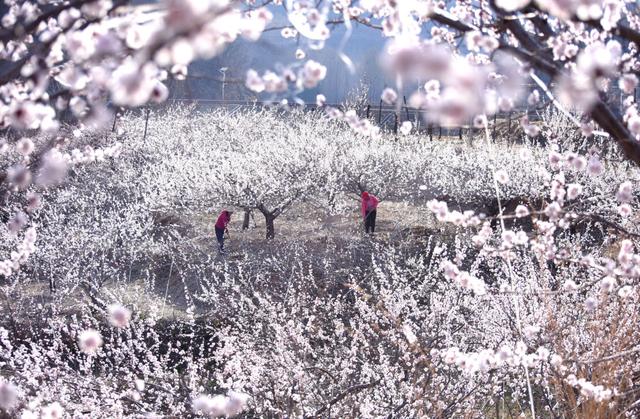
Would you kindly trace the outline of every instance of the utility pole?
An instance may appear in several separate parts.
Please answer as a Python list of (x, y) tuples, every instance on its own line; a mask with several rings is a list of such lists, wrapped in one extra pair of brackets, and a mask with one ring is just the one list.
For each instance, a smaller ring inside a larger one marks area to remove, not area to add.
[(218, 70), (222, 73), (222, 100), (224, 104), (225, 98), (225, 86), (226, 76), (226, 72), (228, 69), (228, 67), (223, 67)]

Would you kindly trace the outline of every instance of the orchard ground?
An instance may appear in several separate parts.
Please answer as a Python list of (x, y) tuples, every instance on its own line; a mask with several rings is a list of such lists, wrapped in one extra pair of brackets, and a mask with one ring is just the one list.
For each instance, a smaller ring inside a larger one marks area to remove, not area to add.
[[(300, 203), (276, 220), (276, 238), (269, 240), (264, 239), (265, 223), (262, 216), (253, 212), (249, 229), (242, 230), (243, 211), (236, 209), (229, 227), (230, 237), (225, 240), (226, 254), (221, 255), (218, 250), (213, 226), (217, 217), (219, 209), (204, 213), (164, 214), (157, 216), (166, 234), (182, 235), (181, 245), (186, 252), (191, 252), (204, 262), (214, 265), (232, 264), (239, 259), (253, 259), (258, 262), (261, 258), (279, 257), (275, 250), (290, 242), (303, 242), (311, 252), (309, 257), (328, 252), (357, 254), (363, 264), (370, 264), (377, 250), (371, 244), (406, 248), (417, 251), (426, 251), (425, 246), (430, 237), (440, 240), (451, 238), (454, 231), (448, 226), (438, 222), (426, 206), (400, 202), (382, 201), (379, 206), (376, 225), (376, 234), (366, 235), (358, 208), (360, 203), (354, 197), (353, 204), (355, 210), (349, 214), (329, 215), (320, 207), (311, 203)], [(161, 317), (178, 319), (183, 317), (188, 304), (184, 293), (189, 293), (191, 297), (202, 292), (201, 285), (196, 278), (187, 279), (180, 276), (181, 267), (166, 259), (158, 268), (158, 279), (151, 290), (143, 281), (132, 276), (128, 283), (106, 281), (100, 290), (101, 294), (112, 294), (125, 304), (134, 304), (139, 307), (143, 316), (145, 308), (160, 306), (162, 311)], [(66, 296), (61, 306), (71, 314), (92, 301), (82, 288), (77, 288)], [(44, 281), (31, 285), (24, 295), (33, 294), (33, 302), (37, 304), (47, 302), (48, 286)], [(196, 315), (210, 312), (210, 306), (195, 299)]]

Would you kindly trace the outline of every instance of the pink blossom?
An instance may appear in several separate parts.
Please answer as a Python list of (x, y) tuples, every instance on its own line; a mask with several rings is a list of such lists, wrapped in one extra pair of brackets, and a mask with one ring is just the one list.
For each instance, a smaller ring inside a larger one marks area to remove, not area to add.
[(88, 329), (83, 331), (79, 334), (78, 341), (79, 347), (81, 351), (89, 355), (93, 354), (102, 346), (103, 342), (101, 335), (97, 330), (93, 329)]
[(271, 93), (278, 92), (282, 92), (287, 90), (287, 84), (284, 78), (281, 77), (275, 73), (270, 71), (266, 71), (262, 79), (264, 83), (265, 91)]
[(326, 77), (327, 71), (325, 66), (313, 60), (309, 60), (305, 63), (302, 74), (303, 83), (306, 88), (311, 88), (315, 87), (318, 83)]
[(140, 65), (131, 59), (126, 61), (115, 70), (111, 79), (110, 88), (114, 103), (120, 105), (139, 106), (145, 104), (150, 98), (156, 85), (156, 81), (154, 77), (157, 71), (155, 67), (151, 64)]
[(557, 84), (556, 90), (556, 94), (558, 98), (565, 106), (572, 107), (582, 111), (589, 111), (598, 99), (597, 92), (594, 86), (594, 82), (589, 76), (582, 73), (574, 72), (569, 75), (565, 75), (561, 76)]
[(629, 298), (634, 295), (634, 291), (633, 287), (627, 285), (622, 287), (618, 290), (618, 296), (623, 299), (625, 299)]
[(506, 171), (501, 169), (497, 170), (494, 174), (494, 179), (498, 182), (502, 184), (507, 184), (509, 181), (509, 177)]
[(486, 127), (487, 125), (487, 118), (483, 115), (478, 115), (474, 117), (473, 124), (474, 127), (477, 128), (481, 129)]
[(483, 34), (478, 31), (470, 31), (466, 33), (465, 38), (467, 49), (470, 51), (478, 52), (480, 49), (480, 45), (483, 38)]
[(618, 21), (622, 18), (622, 11), (624, 6), (619, 2), (615, 0), (605, 0), (603, 3), (604, 7), (602, 17), (600, 23), (606, 31), (610, 31), (617, 26)]
[(245, 84), (247, 88), (257, 93), (260, 93), (265, 90), (265, 83), (256, 71), (251, 69), (246, 72), (246, 80)]
[(212, 396), (202, 395), (196, 398), (193, 402), (193, 407), (194, 413), (204, 414), (210, 417), (217, 417), (224, 416), (231, 417), (239, 414), (246, 408), (246, 404), (249, 398), (248, 396), (242, 393), (234, 392), (230, 392), (228, 396), (218, 395)]
[(630, 205), (628, 204), (620, 204), (622, 205), (618, 206), (618, 214), (625, 218), (630, 216), (632, 214), (632, 210)]
[(42, 197), (40, 194), (33, 192), (29, 192), (27, 195), (27, 209), (26, 207), (27, 212), (32, 212), (38, 209), (42, 203)]
[(577, 68), (579, 72), (586, 75), (592, 79), (599, 77), (613, 75), (615, 71), (615, 67), (620, 57), (620, 46), (614, 42), (610, 42), (605, 45), (599, 42), (587, 46), (579, 55), (577, 61)]
[(401, 134), (405, 135), (409, 135), (411, 133), (412, 127), (412, 122), (408, 121), (404, 121), (401, 125), (400, 130)]
[(603, 173), (604, 169), (598, 157), (594, 155), (592, 155), (589, 159), (587, 165), (587, 171), (589, 175), (596, 176), (600, 175)]
[(598, 304), (597, 300), (593, 297), (588, 297), (585, 301), (585, 303), (584, 304), (587, 311), (593, 311), (597, 308)]
[(630, 116), (627, 122), (627, 125), (632, 134), (636, 136), (640, 136), (640, 115), (636, 114), (635, 114), (631, 116)]
[(0, 380), (0, 408), (6, 411), (10, 411), (17, 405), (18, 401), (18, 389), (12, 384), (4, 380)]
[(544, 210), (544, 214), (548, 216), (550, 220), (557, 220), (561, 214), (562, 210), (560, 206), (557, 202), (552, 202), (552, 203), (546, 206)]
[(583, 123), (580, 125), (581, 131), (583, 136), (588, 137), (589, 137), (593, 134), (594, 128), (592, 121), (587, 123)]
[(342, 117), (344, 115), (343, 114), (339, 109), (332, 107), (327, 107), (326, 110), (328, 116), (332, 119), (337, 119)]
[(422, 44), (412, 37), (398, 37), (388, 44), (385, 53), (382, 58), (382, 64), (391, 74), (397, 74), (413, 78), (426, 79), (439, 79), (445, 76), (450, 67), (451, 59), (451, 52), (447, 47), (437, 44)]
[(60, 183), (64, 180), (68, 170), (68, 161), (60, 151), (54, 148), (48, 151), (43, 157), (43, 161), (39, 169), (37, 177), (37, 181), (39, 185), (48, 186)]
[(602, 279), (602, 280), (600, 284), (603, 292), (611, 292), (616, 285), (616, 279), (611, 276), (607, 276)]
[(638, 84), (638, 79), (635, 74), (629, 73), (630, 74), (625, 74), (621, 76), (618, 82), (619, 87), (624, 93), (629, 94), (633, 93), (635, 88)]
[(285, 28), (283, 28), (280, 33), (283, 38), (294, 38), (297, 36), (298, 32), (294, 29), (287, 27)]
[(24, 212), (20, 211), (10, 218), (7, 224), (7, 228), (12, 234), (16, 234), (27, 224), (28, 220), (27, 216)]
[(548, 160), (552, 167), (557, 168), (562, 159), (562, 155), (555, 151), (551, 151), (548, 156)]
[(68, 65), (61, 71), (55, 79), (62, 85), (76, 91), (84, 89), (90, 81), (90, 78), (80, 69), (72, 65)]
[(619, 186), (618, 190), (616, 194), (616, 199), (623, 203), (627, 203), (631, 201), (633, 197), (632, 193), (633, 193), (632, 185), (630, 181), (626, 181), (619, 185)]
[(542, 329), (538, 326), (534, 325), (528, 325), (530, 326), (526, 326), (523, 330), (524, 335), (529, 339), (533, 339), (540, 331)]
[(30, 155), (34, 150), (35, 146), (32, 140), (26, 137), (22, 137), (16, 144), (16, 151), (22, 155), (26, 157)]
[(528, 216), (530, 212), (529, 211), (527, 207), (523, 205), (518, 205), (515, 210), (515, 213), (516, 217), (520, 218)]
[(567, 279), (563, 285), (563, 289), (567, 291), (572, 292), (576, 291), (578, 288), (577, 284), (572, 280), (570, 278), (568, 281)]
[(581, 185), (576, 183), (572, 183), (574, 184), (569, 184), (567, 187), (567, 197), (569, 200), (573, 200), (577, 198), (582, 192), (582, 188), (583, 189)]
[(540, 94), (538, 90), (533, 90), (529, 95), (527, 101), (527, 103), (531, 106), (536, 106), (540, 101)]
[(159, 103), (163, 102), (167, 99), (169, 95), (169, 91), (165, 84), (159, 81), (156, 81), (150, 95), (150, 99), (154, 102)]
[(535, 125), (530, 123), (528, 117), (524, 116), (521, 120), (521, 124), (526, 135), (530, 137), (535, 137), (540, 133), (540, 129), (539, 127)]
[(59, 402), (54, 402), (44, 407), (41, 412), (41, 419), (62, 419), (64, 415), (64, 410)]
[(131, 316), (131, 312), (126, 308), (117, 304), (108, 306), (108, 310), (110, 323), (114, 326), (119, 328), (123, 328), (128, 326)]
[(578, 156), (574, 159), (573, 159), (571, 163), (573, 167), (577, 170), (583, 170), (586, 168), (587, 164), (587, 159), (582, 156)]
[(382, 93), (381, 98), (385, 104), (393, 104), (396, 102), (397, 98), (398, 97), (396, 92), (393, 89), (386, 87)]
[(459, 271), (456, 265), (449, 261), (444, 261), (441, 266), (444, 271), (445, 276), (448, 278), (453, 280), (457, 278)]
[(18, 129), (33, 129), (37, 128), (39, 123), (36, 105), (29, 102), (21, 102), (15, 101), (11, 103), (7, 117), (11, 125)]

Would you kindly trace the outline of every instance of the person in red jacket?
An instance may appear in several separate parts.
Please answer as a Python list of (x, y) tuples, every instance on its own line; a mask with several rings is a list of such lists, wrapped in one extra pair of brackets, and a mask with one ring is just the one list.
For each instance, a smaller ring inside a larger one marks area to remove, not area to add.
[(215, 231), (217, 240), (219, 244), (219, 249), (221, 253), (224, 253), (224, 235), (226, 231), (228, 234), (227, 226), (231, 219), (232, 212), (227, 210), (223, 210), (220, 214), (215, 224)]
[(366, 192), (362, 192), (361, 211), (364, 221), (366, 233), (375, 233), (376, 209), (379, 203), (378, 198), (371, 194), (365, 191)]

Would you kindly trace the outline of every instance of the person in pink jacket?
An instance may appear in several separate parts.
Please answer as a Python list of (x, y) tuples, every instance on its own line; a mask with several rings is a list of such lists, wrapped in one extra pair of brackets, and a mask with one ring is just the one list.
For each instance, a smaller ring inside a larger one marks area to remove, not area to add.
[(227, 226), (231, 219), (232, 212), (227, 210), (223, 210), (220, 214), (215, 224), (215, 231), (217, 240), (219, 244), (219, 251), (224, 254), (224, 235), (227, 231), (228, 233)]
[(371, 194), (365, 191), (361, 195), (361, 211), (365, 225), (365, 229), (366, 233), (375, 233), (376, 210), (379, 203), (378, 198)]

